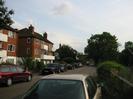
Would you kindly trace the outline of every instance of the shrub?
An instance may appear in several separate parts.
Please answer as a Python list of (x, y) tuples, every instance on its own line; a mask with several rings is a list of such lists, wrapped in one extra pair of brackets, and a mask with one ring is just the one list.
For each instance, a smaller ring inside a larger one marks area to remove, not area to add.
[(45, 66), (44, 62), (42, 61), (40, 61), (36, 60), (35, 63), (34, 71), (38, 71), (42, 70)]
[(106, 77), (109, 78), (107, 77), (112, 77), (113, 76), (112, 73), (115, 74), (123, 76), (127, 75), (128, 73), (126, 69), (123, 65), (117, 63), (117, 62), (110, 61), (106, 61), (101, 63), (98, 65), (97, 71), (98, 75), (102, 81), (103, 78), (105, 81)]
[(116, 75), (118, 75), (122, 77), (122, 76), (125, 77), (123, 76), (127, 77), (128, 76), (128, 72), (124, 66), (115, 62), (110, 61), (106, 61), (104, 62), (99, 64), (97, 70), (99, 82), (100, 84), (101, 82), (102, 86), (103, 99), (122, 99), (122, 98), (125, 93), (129, 88), (130, 87), (119, 79), (118, 78)]

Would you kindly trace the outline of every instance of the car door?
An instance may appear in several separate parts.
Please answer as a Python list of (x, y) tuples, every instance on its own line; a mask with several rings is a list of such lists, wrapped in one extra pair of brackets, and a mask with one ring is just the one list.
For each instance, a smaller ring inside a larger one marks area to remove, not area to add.
[(18, 76), (17, 74), (17, 76), (19, 80), (25, 80), (26, 78), (26, 74), (23, 69), (18, 66), (16, 66)]
[(101, 90), (97, 85), (97, 84), (93, 78), (92, 77), (88, 77), (86, 80), (87, 85), (87, 89), (89, 97), (89, 99), (100, 99), (101, 97)]
[(18, 81), (18, 77), (17, 68), (16, 70), (15, 66), (9, 66), (10, 68), (10, 70), (12, 74), (11, 76), (12, 76), (13, 81)]

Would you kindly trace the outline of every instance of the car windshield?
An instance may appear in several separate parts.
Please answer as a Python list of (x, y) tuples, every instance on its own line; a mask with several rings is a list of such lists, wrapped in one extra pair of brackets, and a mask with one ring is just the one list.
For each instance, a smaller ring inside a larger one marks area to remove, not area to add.
[(24, 99), (85, 99), (85, 95), (82, 82), (77, 80), (42, 80), (40, 81), (33, 86), (34, 87), (30, 89), (24, 97)]
[(48, 64), (47, 67), (56, 67), (58, 65), (56, 64)]
[(9, 67), (1, 66), (0, 68), (0, 72), (10, 72), (10, 71)]

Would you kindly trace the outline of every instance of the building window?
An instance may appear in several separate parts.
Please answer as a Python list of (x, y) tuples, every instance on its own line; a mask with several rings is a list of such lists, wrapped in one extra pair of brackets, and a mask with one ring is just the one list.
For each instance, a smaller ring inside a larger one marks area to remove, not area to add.
[(38, 55), (39, 54), (39, 50), (37, 49), (35, 49), (35, 55)]
[(14, 59), (7, 59), (7, 61), (6, 59), (7, 63), (11, 63), (14, 64)]
[(30, 48), (27, 48), (27, 54), (31, 53), (30, 52)]
[(8, 51), (15, 51), (15, 45), (13, 45), (9, 44), (8, 47)]
[(2, 42), (0, 42), (0, 48), (2, 48)]
[(30, 44), (31, 42), (31, 38), (27, 38), (27, 43)]
[(15, 34), (11, 31), (8, 31), (8, 37), (13, 38), (15, 38)]
[(3, 30), (0, 30), (0, 33), (3, 33)]

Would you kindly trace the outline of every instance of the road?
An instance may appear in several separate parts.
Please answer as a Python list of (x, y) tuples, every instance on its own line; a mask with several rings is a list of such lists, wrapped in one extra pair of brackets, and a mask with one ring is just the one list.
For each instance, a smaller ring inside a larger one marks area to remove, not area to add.
[[(34, 75), (32, 81), (28, 82), (17, 83), (9, 87), (0, 87), (0, 99), (12, 99), (17, 96), (21, 95), (27, 91), (35, 82), (39, 80), (42, 76), (36, 75)], [(96, 69), (94, 67), (90, 67), (84, 66), (85, 67), (78, 68), (74, 70), (70, 70), (66, 72), (62, 73), (59, 74), (81, 74), (93, 76), (96, 76)]]

